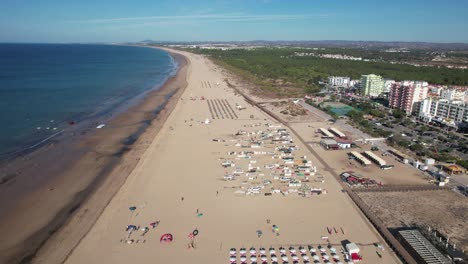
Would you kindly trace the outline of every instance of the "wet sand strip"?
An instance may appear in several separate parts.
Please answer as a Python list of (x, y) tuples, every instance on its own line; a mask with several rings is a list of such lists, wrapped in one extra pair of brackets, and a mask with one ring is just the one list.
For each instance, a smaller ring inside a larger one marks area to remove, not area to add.
[[(150, 92), (140, 104), (134, 106), (110, 120), (108, 129), (95, 130), (86, 137), (70, 140), (81, 155), (71, 155), (70, 160), (74, 157), (79, 159), (72, 162), (62, 171), (58, 171), (54, 181), (45, 185), (43, 191), (39, 190), (24, 198), (17, 206), (1, 219), (0, 228), (5, 236), (9, 238), (0, 243), (0, 263), (28, 263), (49, 255), (60, 256), (56, 259), (51, 257), (44, 263), (61, 263), (92, 226), (99, 215), (123, 183), (144, 152), (146, 143), (141, 141), (154, 135), (168, 116), (186, 85), (186, 59), (182, 56), (172, 54), (179, 63), (179, 73), (168, 80), (160, 90)], [(41, 149), (37, 151), (43, 156), (50, 153)], [(121, 125), (135, 122), (136, 126), (121, 126)], [(51, 157), (50, 162), (57, 163), (58, 159)], [(58, 155), (68, 156), (57, 150)], [(79, 224), (70, 224), (77, 220)], [(109, 133), (113, 133), (113, 137), (109, 137)], [(94, 204), (89, 203), (93, 198)], [(48, 165), (41, 164), (41, 168)], [(115, 170), (119, 167), (125, 169)], [(162, 98), (161, 94), (167, 95)], [(23, 231), (18, 234), (17, 230)]]

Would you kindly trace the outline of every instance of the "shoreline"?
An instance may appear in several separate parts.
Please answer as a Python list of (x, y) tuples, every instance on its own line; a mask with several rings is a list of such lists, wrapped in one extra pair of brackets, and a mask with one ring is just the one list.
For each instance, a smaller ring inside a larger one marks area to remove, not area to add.
[[(85, 221), (89, 221), (92, 211), (102, 211), (113, 196), (111, 189), (117, 192), (131, 169), (135, 166), (146, 147), (148, 138), (154, 135), (172, 109), (186, 85), (185, 73), (188, 67), (187, 61), (183, 56), (168, 53), (178, 63), (178, 69), (176, 74), (169, 77), (160, 89), (145, 92), (138, 98), (138, 102), (111, 116), (106, 128), (98, 130), (90, 130), (95, 127), (91, 124), (85, 131), (85, 135), (81, 135), (67, 143), (58, 150), (54, 142), (49, 142), (29, 155), (29, 160), (23, 160), (33, 162), (35, 157), (44, 157), (51, 153), (49, 160), (53, 167), (48, 172), (56, 175), (40, 188), (25, 197), (14, 197), (15, 206), (9, 214), (1, 220), (0, 230), (8, 237), (8, 241), (0, 242), (0, 262), (4, 261), (10, 263), (36, 261), (35, 257), (40, 257), (47, 254), (47, 248), (53, 247), (53, 240), (57, 241), (64, 247), (62, 236), (65, 235), (70, 240), (66, 226), (78, 215)], [(100, 195), (101, 206), (89, 206), (91, 200)], [(2, 187), (7, 188), (18, 179), (14, 178)], [(63, 165), (52, 164), (58, 157), (63, 161)], [(20, 178), (27, 178), (29, 172), (25, 168)], [(75, 152), (69, 156), (65, 151), (67, 147)], [(105, 185), (110, 189), (102, 191)], [(79, 215), (84, 212), (87, 216)]]

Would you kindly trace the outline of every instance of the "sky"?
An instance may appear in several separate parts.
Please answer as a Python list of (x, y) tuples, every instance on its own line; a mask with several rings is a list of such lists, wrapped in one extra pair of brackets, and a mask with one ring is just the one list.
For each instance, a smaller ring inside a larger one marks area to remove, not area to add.
[(0, 0), (0, 42), (68, 43), (73, 42), (134, 42), (149, 39), (159, 41), (237, 41), (260, 40), (348, 40), (381, 41), (468, 42), (468, 0), (395, 0), (391, 1), (371, 0), (214, 0), (210, 1), (166, 0)]

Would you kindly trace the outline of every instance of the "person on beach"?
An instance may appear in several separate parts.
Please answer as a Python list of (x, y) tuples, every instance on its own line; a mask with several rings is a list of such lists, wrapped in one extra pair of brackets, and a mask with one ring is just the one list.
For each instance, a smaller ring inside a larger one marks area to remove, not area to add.
[(147, 227), (146, 227), (142, 229), (143, 233), (142, 232), (142, 236), (145, 236), (146, 234), (146, 232), (147, 234), (150, 229)]
[(184, 197), (181, 197), (181, 201), (184, 201)]
[(199, 209), (197, 209), (196, 211), (197, 215), (199, 213)]
[(218, 196), (219, 192), (217, 190), (216, 192), (216, 196)]

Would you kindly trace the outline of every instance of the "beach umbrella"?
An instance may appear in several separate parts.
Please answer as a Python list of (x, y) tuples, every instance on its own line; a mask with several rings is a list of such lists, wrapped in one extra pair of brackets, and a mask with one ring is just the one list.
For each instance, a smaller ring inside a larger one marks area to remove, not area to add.
[(320, 248), (320, 252), (326, 252), (326, 249), (324, 248)]
[(264, 255), (261, 255), (260, 259), (263, 261), (266, 261), (267, 259), (268, 258)]
[(280, 253), (284, 254), (285, 252), (286, 254), (286, 250), (285, 249), (281, 247), (280, 249)]
[(307, 252), (306, 251), (304, 247), (299, 247), (299, 251), (303, 254)]
[(271, 259), (273, 262), (277, 262), (278, 260), (278, 258), (276, 256), (272, 256)]
[(240, 259), (243, 263), (244, 262), (248, 259), (244, 256), (241, 256)]
[(168, 233), (164, 234), (160, 237), (160, 242), (163, 243), (169, 243), (173, 241), (173, 235)]
[(230, 251), (230, 255), (235, 255), (236, 253), (236, 249), (235, 248), (231, 248)]
[(236, 261), (236, 257), (232, 256), (230, 256), (230, 262), (235, 262)]
[(292, 259), (296, 261), (300, 259), (299, 258), (297, 255), (292, 255), (292, 257), (291, 255)]
[(246, 253), (246, 249), (245, 248), (241, 248), (239, 252), (240, 252), (240, 254), (244, 255)]
[(269, 253), (271, 254), (269, 255), (273, 255), (277, 253), (276, 252), (275, 250), (270, 248)]
[(197, 236), (199, 233), (198, 229), (196, 229), (192, 232), (193, 236)]
[(281, 259), (284, 261), (287, 261), (288, 259), (289, 258), (285, 255), (282, 255)]
[(256, 262), (257, 261), (257, 257), (255, 256), (251, 256), (250, 259), (252, 262)]
[(322, 255), (322, 258), (326, 260), (330, 259), (329, 258), (329, 256), (327, 255)]
[(304, 260), (308, 261), (309, 259), (309, 257), (307, 255), (303, 254), (302, 257)]
[(335, 260), (339, 260), (340, 259), (339, 255), (333, 255), (333, 257)]
[(311, 253), (315, 253), (316, 251), (316, 249), (315, 248), (311, 248), (310, 251)]
[(330, 250), (330, 251), (334, 253), (335, 251), (336, 253), (336, 248), (331, 247)]
[(259, 249), (260, 254), (264, 255), (266, 253), (265, 248), (263, 248), (263, 247)]
[(313, 257), (314, 260), (319, 260), (320, 259), (319, 256), (315, 255)]
[(256, 250), (253, 248), (251, 248), (249, 252), (251, 252), (249, 253), (253, 255), (256, 254)]

